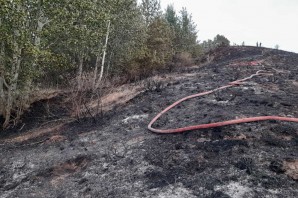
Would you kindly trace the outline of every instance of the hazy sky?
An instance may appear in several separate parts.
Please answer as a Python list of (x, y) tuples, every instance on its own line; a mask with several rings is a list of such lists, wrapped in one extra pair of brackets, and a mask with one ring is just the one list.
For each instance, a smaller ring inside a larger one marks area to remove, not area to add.
[(197, 25), (199, 40), (213, 39), (216, 34), (221, 34), (227, 37), (231, 42), (231, 44), (235, 43), (240, 44), (244, 41), (246, 45), (256, 45), (257, 41), (262, 42), (263, 46), (273, 48), (277, 43), (282, 50), (292, 51), (298, 53), (298, 0), (161, 0), (162, 9), (164, 10), (168, 4), (173, 4), (177, 11), (184, 7), (192, 14), (193, 20)]

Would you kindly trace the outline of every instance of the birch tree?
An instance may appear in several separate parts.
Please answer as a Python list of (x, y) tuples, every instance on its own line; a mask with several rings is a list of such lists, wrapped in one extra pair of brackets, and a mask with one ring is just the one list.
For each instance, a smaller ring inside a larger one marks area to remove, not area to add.
[(137, 1), (133, 0), (126, 1), (128, 0), (122, 2), (121, 6), (118, 6), (116, 10), (114, 10), (113, 17), (112, 26), (110, 34), (110, 38), (108, 43), (107, 50), (109, 54), (108, 65), (106, 69), (106, 75), (108, 71), (110, 74), (125, 75), (132, 74), (138, 71), (142, 67), (140, 61), (145, 54), (147, 35), (147, 28), (141, 11), (137, 5)]
[[(20, 1), (1, 1), (0, 14), (1, 27), (0, 31), (1, 39), (1, 64), (0, 68), (1, 72), (0, 83), (1, 106), (0, 113), (3, 115), (4, 119), (3, 127), (6, 128), (10, 123), (12, 116), (12, 112), (15, 107), (18, 107), (15, 113), (14, 117), (19, 116), (22, 106), (20, 104), (24, 98), (28, 93), (24, 92), (25, 88), (30, 84), (30, 76), (31, 72), (21, 73), (26, 67), (32, 63), (28, 57), (32, 57), (32, 53), (33, 47), (30, 42), (31, 36), (30, 18), (28, 14), (28, 8), (26, 2)], [(26, 56), (29, 59), (25, 59)]]
[[(98, 49), (98, 53), (99, 52), (96, 59), (95, 70), (94, 75), (95, 89), (98, 87), (105, 73), (107, 73), (110, 68), (111, 64), (114, 64), (117, 60), (118, 64), (122, 63), (129, 55), (128, 51), (132, 50), (133, 46), (132, 45), (126, 46), (129, 44), (137, 45), (138, 44), (134, 41), (139, 38), (137, 31), (141, 31), (141, 28), (144, 28), (140, 22), (136, 24), (136, 20), (140, 19), (140, 13), (137, 4), (136, 0), (110, 0), (108, 5), (103, 6), (108, 9), (104, 11), (108, 17), (104, 22), (105, 26), (103, 29), (105, 30), (103, 42), (98, 43), (102, 50)], [(98, 69), (100, 64), (100, 71), (98, 75), (97, 73)], [(107, 53), (109, 58), (106, 61)], [(108, 67), (105, 66), (108, 61)], [(121, 58), (117, 55), (121, 54)]]
[(107, 25), (107, 30), (106, 34), (105, 41), (102, 51), (102, 58), (101, 67), (100, 71), (99, 78), (96, 83), (98, 67), (99, 67), (99, 53), (97, 56), (96, 61), (94, 74), (94, 78), (93, 82), (95, 87), (93, 88), (97, 89), (103, 77), (105, 65), (105, 59), (107, 51), (107, 47), (109, 38), (111, 22), (112, 21), (108, 20)]
[[(172, 7), (163, 17), (159, 0), (142, 0), (141, 5), (137, 5), (138, 0), (24, 0), (0, 0), (0, 117), (4, 128), (18, 120), (23, 110), (29, 106), (29, 94), (36, 88), (47, 83), (52, 83), (49, 76), (56, 77), (62, 75), (73, 78), (69, 82), (76, 82), (76, 93), (83, 92), (87, 89), (95, 90), (102, 82), (102, 78), (108, 74), (119, 75), (132, 79), (148, 76), (155, 69), (162, 68), (175, 52), (186, 50), (191, 51), (196, 44), (196, 31), (190, 15), (184, 10), (179, 17)], [(88, 72), (93, 76), (87, 80), (93, 84), (89, 87), (84, 87), (82, 83), (84, 74)]]
[(49, 1), (37, 0), (16, 0), (12, 1), (6, 0), (2, 0), (0, 8), (0, 19), (1, 23), (0, 30), (0, 35), (1, 39), (0, 44), (0, 99), (0, 115), (4, 116), (3, 128), (7, 128), (12, 121), (16, 122), (20, 117), (24, 109), (28, 108), (29, 102), (29, 95), (33, 86), (32, 82), (39, 76), (42, 70), (42, 66), (38, 62), (40, 55), (45, 54), (41, 45), (42, 43), (42, 36), (44, 28), (51, 20), (45, 15)]

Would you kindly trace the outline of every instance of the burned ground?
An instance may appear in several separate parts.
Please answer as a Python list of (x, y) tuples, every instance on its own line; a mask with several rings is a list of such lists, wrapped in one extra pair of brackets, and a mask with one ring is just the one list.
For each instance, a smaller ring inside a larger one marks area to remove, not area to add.
[(70, 123), (58, 127), (33, 138), (17, 141), (12, 141), (19, 137), (15, 134), (0, 139), (0, 197), (200, 197), (298, 197), (298, 124), (278, 121), (268, 121), (242, 124), (175, 134), (161, 135), (151, 133), (146, 128), (150, 120), (165, 107), (185, 96), (219, 87), (237, 79), (247, 77), (259, 70), (265, 70), (273, 74), (272, 76), (261, 76), (253, 78), (242, 85), (219, 91), (213, 94), (187, 101), (174, 108), (155, 123), (154, 127), (163, 128), (173, 128), (203, 123), (208, 123), (238, 118), (267, 115), (298, 117), (298, 54), (255, 47), (231, 47), (217, 50), (211, 54), (213, 61), (202, 66), (186, 68), (175, 75), (180, 77), (163, 81), (162, 89), (151, 89), (138, 95), (124, 105), (119, 105), (107, 113), (105, 118), (95, 125), (90, 122)]

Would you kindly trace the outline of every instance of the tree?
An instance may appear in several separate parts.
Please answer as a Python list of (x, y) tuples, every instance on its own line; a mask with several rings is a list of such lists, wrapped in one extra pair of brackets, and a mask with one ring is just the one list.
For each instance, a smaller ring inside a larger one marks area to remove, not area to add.
[(60, 24), (61, 30), (59, 30), (52, 35), (60, 34), (60, 36), (65, 39), (57, 44), (59, 45), (54, 47), (56, 48), (60, 45), (63, 45), (67, 47), (66, 53), (74, 59), (77, 66), (77, 87), (79, 91), (82, 87), (82, 76), (84, 63), (90, 59), (91, 55), (97, 51), (102, 51), (98, 48), (101, 41), (102, 43), (101, 39), (104, 38), (105, 33), (104, 32), (105, 28), (102, 28), (103, 23), (102, 22), (106, 20), (105, 15), (102, 10), (99, 6), (98, 1), (89, 1), (73, 0), (66, 5), (62, 5), (66, 10), (66, 12), (61, 12), (61, 16), (59, 16), (62, 20)]
[(174, 52), (175, 50), (176, 52), (179, 47), (180, 39), (181, 30), (179, 18), (176, 13), (175, 9), (174, 9), (173, 5), (168, 5), (164, 15), (165, 19), (169, 24), (173, 32), (173, 48)]
[(156, 65), (156, 67), (159, 67), (165, 64), (169, 59), (173, 53), (172, 51), (172, 47), (173, 33), (170, 27), (166, 21), (162, 18), (157, 18), (149, 25), (148, 30), (147, 46), (149, 51), (150, 56), (151, 56), (154, 63), (153, 65)]
[[(115, 6), (109, 9), (109, 13), (110, 17), (109, 21), (107, 23), (107, 30), (105, 36), (105, 45), (103, 46), (101, 70), (100, 75), (95, 88), (97, 88), (102, 78), (105, 70), (106, 74), (107, 74), (111, 67), (111, 63), (116, 61), (121, 62), (121, 60), (115, 58), (115, 54), (117, 55), (121, 49), (122, 46), (119, 46), (119, 41), (121, 44), (128, 43), (133, 43), (137, 34), (134, 29), (136, 28), (140, 31), (140, 28), (144, 28), (141, 23), (136, 24), (135, 21), (140, 19), (141, 14), (137, 4), (136, 0), (117, 0)], [(105, 56), (109, 51), (108, 60), (108, 64), (106, 70), (104, 65), (106, 61), (105, 60)], [(127, 52), (121, 54), (123, 59), (123, 57)], [(130, 48), (125, 48), (123, 49), (127, 50)], [(113, 56), (115, 61), (112, 61)]]
[(179, 29), (180, 29), (179, 24), (179, 19), (173, 6), (174, 5), (168, 5), (165, 12), (164, 16), (166, 20), (174, 30), (175, 31)]
[(277, 44), (276, 44), (274, 48), (278, 50), (280, 46)]
[[(0, 114), (4, 119), (3, 128), (7, 127), (12, 121), (17, 122), (24, 109), (28, 108), (32, 91), (57, 79), (67, 79), (71, 78), (69, 85), (76, 81), (74, 93), (80, 93), (90, 89), (96, 90), (104, 76), (110, 75), (128, 75), (130, 79), (147, 76), (155, 70), (162, 68), (172, 57), (175, 53), (188, 52), (195, 56), (199, 48), (196, 35), (196, 27), (186, 9), (182, 10), (178, 16), (172, 5), (168, 7), (166, 13), (162, 15), (159, 0), (143, 0), (139, 7), (136, 0), (23, 0), (0, 0)], [(83, 81), (91, 82), (94, 86), (84, 86)], [(86, 73), (93, 75), (90, 79), (84, 77)]]
[(165, 14), (165, 18), (171, 27), (174, 33), (173, 46), (175, 51), (179, 53), (186, 52), (190, 53), (194, 57), (198, 56), (201, 52), (201, 47), (197, 41), (197, 32), (195, 23), (192, 20), (192, 16), (187, 12), (186, 8), (182, 8), (178, 17), (172, 5), (169, 5), (166, 10)]
[(1, 45), (0, 76), (0, 95), (1, 99), (0, 104), (0, 114), (2, 114), (4, 118), (3, 128), (6, 128), (9, 124), (13, 116), (15, 120), (19, 118), (23, 110), (28, 103), (30, 90), (33, 79), (38, 75), (39, 69), (36, 64), (36, 60), (39, 50), (40, 41), (38, 35), (44, 24), (41, 21), (41, 17), (33, 21), (31, 14), (33, 11), (34, 5), (37, 1), (2, 1), (0, 9), (0, 21), (1, 25), (0, 30), (1, 39), (0, 47)]
[(229, 46), (230, 44), (230, 42), (225, 36), (217, 34), (213, 41), (213, 42), (216, 47), (219, 46)]
[(208, 41), (203, 41), (201, 45), (204, 51), (206, 52), (211, 50), (215, 48), (215, 46), (212, 40), (210, 39), (206, 40)]
[[(221, 46), (229, 46), (230, 44), (230, 42), (225, 36), (221, 35), (218, 34), (218, 36), (217, 34), (213, 40), (213, 41), (210, 39), (206, 40), (208, 41), (203, 41), (203, 43), (201, 45), (203, 48), (205, 52), (206, 52)], [(244, 45), (244, 42), (241, 44)]]
[(132, 1), (129, 5), (127, 0), (125, 4), (119, 7), (119, 10), (117, 10), (117, 17), (113, 22), (113, 27), (111, 30), (110, 42), (109, 42), (107, 51), (109, 51), (106, 74), (129, 74), (134, 75), (141, 67), (141, 63), (138, 62), (144, 56), (146, 47), (147, 35), (147, 29), (141, 10), (137, 6), (136, 1)]
[[(34, 82), (43, 72), (45, 63), (55, 56), (54, 54), (70, 54), (77, 54), (79, 60), (83, 60), (86, 55), (92, 41), (85, 39), (96, 38), (90, 32), (84, 23), (79, 23), (85, 19), (89, 22), (89, 18), (80, 17), (80, 14), (89, 17), (88, 15), (76, 8), (80, 7), (87, 11), (93, 8), (92, 4), (88, 4), (89, 1), (79, 2), (81, 1), (55, 1), (38, 0), (10, 1), (6, 0), (1, 2), (0, 11), (0, 17), (1, 25), (0, 29), (1, 41), (1, 54), (0, 95), (1, 99), (0, 104), (0, 113), (5, 119), (3, 125), (4, 128), (8, 126), (11, 120), (18, 120), (22, 112), (28, 104), (29, 96)], [(75, 19), (78, 25), (73, 24)], [(79, 61), (81, 67), (83, 61)], [(60, 39), (61, 42), (55, 42)]]
[(161, 16), (161, 10), (160, 1), (158, 0), (142, 0), (141, 7), (142, 12), (145, 20), (145, 22), (147, 25), (147, 26), (157, 17)]

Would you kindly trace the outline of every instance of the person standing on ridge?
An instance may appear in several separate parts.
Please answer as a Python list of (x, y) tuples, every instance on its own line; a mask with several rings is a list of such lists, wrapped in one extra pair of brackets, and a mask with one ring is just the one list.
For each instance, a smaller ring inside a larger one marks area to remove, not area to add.
[(256, 44), (257, 47), (259, 47), (258, 42)]
[(262, 43), (260, 42), (259, 46), (262, 47)]

